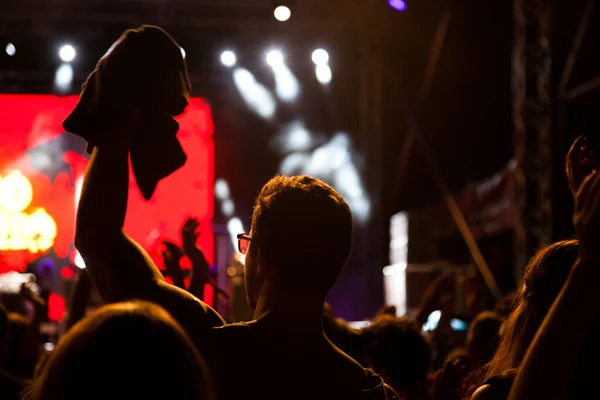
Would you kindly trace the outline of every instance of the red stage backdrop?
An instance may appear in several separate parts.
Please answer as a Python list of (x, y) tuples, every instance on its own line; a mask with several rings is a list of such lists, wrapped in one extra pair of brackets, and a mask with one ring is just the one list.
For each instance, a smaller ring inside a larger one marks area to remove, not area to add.
[[(24, 271), (27, 267), (44, 260), (45, 266), (49, 265), (64, 277), (71, 275), (68, 271), (75, 263), (76, 252), (73, 245), (76, 205), (88, 159), (84, 140), (63, 131), (61, 123), (77, 103), (78, 96), (59, 97), (51, 95), (0, 95), (0, 273), (12, 270)], [(194, 98), (185, 114), (178, 119), (181, 128), (178, 136), (188, 157), (186, 165), (159, 184), (154, 196), (149, 202), (145, 202), (136, 185), (132, 172), (129, 193), (129, 209), (125, 226), (126, 232), (147, 249), (159, 266), (163, 263), (159, 252), (163, 249), (162, 240), (170, 240), (180, 244), (179, 230), (186, 217), (194, 216), (202, 220), (200, 243), (210, 263), (213, 259), (213, 235), (212, 231), (214, 166), (213, 127), (209, 105), (202, 99)]]

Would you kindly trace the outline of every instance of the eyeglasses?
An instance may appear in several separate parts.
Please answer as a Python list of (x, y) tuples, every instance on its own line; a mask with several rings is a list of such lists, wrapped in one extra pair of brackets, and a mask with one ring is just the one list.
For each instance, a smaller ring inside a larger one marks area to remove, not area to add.
[(255, 240), (250, 237), (249, 234), (245, 233), (243, 234), (239, 234), (237, 235), (238, 243), (238, 249), (241, 254), (247, 254), (250, 243), (250, 242), (255, 241)]

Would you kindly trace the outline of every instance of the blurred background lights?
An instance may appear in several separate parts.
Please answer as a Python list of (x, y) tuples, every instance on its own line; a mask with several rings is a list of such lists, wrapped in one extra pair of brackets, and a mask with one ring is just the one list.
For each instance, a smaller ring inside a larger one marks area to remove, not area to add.
[(74, 47), (72, 45), (68, 44), (62, 46), (59, 51), (59, 56), (62, 61), (67, 63), (71, 62), (75, 59), (76, 55), (76, 51)]
[(403, 0), (388, 0), (388, 4), (393, 8), (398, 11), (402, 11), (406, 10), (407, 6), (406, 2)]
[(8, 43), (6, 46), (5, 50), (8, 56), (14, 56), (16, 53), (16, 48), (13, 43)]
[(221, 206), (221, 210), (223, 214), (227, 217), (231, 217), (234, 213), (235, 211), (235, 207), (233, 202), (231, 199), (227, 199), (222, 202)]
[(215, 183), (214, 190), (215, 196), (220, 200), (225, 200), (229, 198), (230, 194), (229, 186), (228, 185), (226, 181), (222, 179), (217, 179)]
[(330, 83), (332, 79), (332, 73), (331, 68), (327, 65), (317, 65), (315, 68), (315, 74), (317, 79), (320, 83), (325, 85)]
[(266, 56), (266, 60), (267, 64), (274, 68), (279, 66), (283, 64), (284, 60), (284, 57), (282, 52), (278, 50), (271, 50), (267, 52)]
[(315, 65), (327, 65), (329, 60), (329, 55), (327, 51), (323, 49), (317, 49), (313, 51), (312, 56), (311, 58)]
[(233, 79), (236, 86), (243, 99), (250, 109), (265, 119), (272, 119), (276, 110), (276, 105), (275, 100), (269, 91), (255, 79), (254, 75), (249, 71), (243, 68), (237, 67), (233, 73)]
[(221, 53), (220, 59), (222, 64), (227, 67), (232, 67), (236, 65), (237, 59), (235, 53), (229, 50), (226, 50)]
[(281, 5), (281, 6), (276, 7), (274, 11), (274, 17), (279, 21), (284, 22), (290, 19), (291, 15), (291, 11), (289, 7)]
[(73, 78), (73, 67), (69, 64), (65, 63), (58, 67), (55, 76), (55, 84), (58, 89), (63, 90), (67, 90), (70, 86), (72, 82)]

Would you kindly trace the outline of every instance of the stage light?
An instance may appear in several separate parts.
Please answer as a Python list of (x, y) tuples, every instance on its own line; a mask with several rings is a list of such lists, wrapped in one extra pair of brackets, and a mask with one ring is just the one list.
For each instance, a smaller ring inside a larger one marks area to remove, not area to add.
[(214, 192), (216, 197), (220, 200), (225, 200), (229, 198), (230, 196), (230, 192), (229, 187), (227, 183), (224, 179), (217, 179), (214, 186)]
[(235, 66), (237, 62), (237, 58), (234, 52), (229, 50), (226, 50), (221, 53), (220, 59), (222, 64), (227, 67), (231, 67)]
[(29, 180), (19, 171), (15, 171), (5, 177), (0, 177), (0, 209), (12, 214), (23, 212), (31, 204), (33, 197), (33, 187)]
[(274, 18), (281, 22), (284, 22), (290, 19), (291, 15), (291, 11), (289, 7), (281, 5), (281, 6), (276, 7), (274, 11)]
[(238, 251), (238, 243), (237, 236), (238, 234), (246, 232), (244, 229), (243, 224), (240, 218), (234, 217), (229, 220), (227, 224), (227, 228), (230, 235), (230, 239), (232, 240), (232, 244), (236, 252)]
[(278, 67), (284, 63), (284, 57), (282, 52), (278, 50), (270, 50), (266, 55), (266, 60), (267, 64), (274, 68)]
[(62, 61), (66, 63), (72, 62), (75, 58), (76, 56), (76, 52), (75, 48), (71, 45), (67, 44), (62, 46), (59, 51), (59, 56)]
[(224, 216), (229, 217), (233, 215), (235, 211), (235, 207), (233, 201), (229, 199), (226, 199), (221, 205), (221, 210)]
[(315, 68), (315, 74), (317, 79), (321, 84), (326, 85), (330, 83), (332, 79), (332, 73), (331, 68), (327, 65), (317, 65)]
[(311, 58), (315, 65), (327, 65), (329, 60), (329, 55), (327, 51), (323, 49), (317, 49), (313, 51), (312, 56)]
[(8, 55), (10, 56), (14, 56), (16, 53), (16, 48), (13, 43), (8, 43), (6, 46), (5, 50)]
[(263, 85), (256, 81), (251, 72), (243, 68), (236, 68), (233, 73), (233, 77), (235, 85), (246, 104), (256, 113), (260, 116), (266, 119), (272, 119), (276, 110), (276, 105), (275, 100), (272, 95)]
[(393, 8), (398, 11), (403, 11), (407, 9), (407, 6), (406, 1), (402, 0), (388, 0), (388, 4)]
[(274, 73), (275, 85), (276, 83), (275, 91), (277, 95), (282, 101), (289, 102), (295, 101), (298, 97), (300, 93), (300, 85), (297, 79), (289, 68), (285, 64), (283, 61), (283, 56), (278, 52), (274, 52), (269, 56), (269, 61)]
[(187, 58), (186, 57), (186, 51), (181, 47), (180, 46), (180, 51), (183, 59)]
[(62, 63), (58, 68), (55, 75), (55, 83), (56, 87), (62, 91), (65, 91), (69, 89), (73, 79), (73, 69), (71, 65), (67, 63)]

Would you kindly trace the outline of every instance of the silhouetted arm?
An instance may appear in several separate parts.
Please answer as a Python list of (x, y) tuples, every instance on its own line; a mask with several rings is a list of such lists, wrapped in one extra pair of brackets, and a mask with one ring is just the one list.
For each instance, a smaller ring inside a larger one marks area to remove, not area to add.
[(600, 297), (591, 285), (596, 286), (600, 278), (600, 272), (597, 265), (593, 266), (578, 263), (574, 267), (564, 287), (533, 341), (521, 366), (509, 398), (510, 400), (541, 399), (563, 399), (570, 398), (568, 391), (571, 379), (581, 354), (591, 327), (600, 312)]
[(184, 224), (181, 231), (181, 235), (184, 253), (188, 256), (192, 266), (190, 281), (188, 291), (199, 298), (204, 300), (205, 285), (211, 283), (210, 274), (210, 266), (202, 250), (198, 247), (197, 242), (199, 235), (199, 221), (193, 218), (189, 218)]
[(189, 332), (224, 323), (216, 312), (186, 291), (167, 284), (159, 270), (144, 250), (124, 233), (123, 228), (127, 207), (129, 183), (128, 143), (117, 143), (94, 149), (85, 178), (77, 214), (76, 245), (86, 264), (88, 272), (104, 301), (108, 303), (135, 298), (154, 302), (162, 306), (174, 316)]
[(89, 275), (86, 270), (82, 270), (79, 275), (79, 278), (75, 284), (71, 300), (71, 306), (66, 324), (66, 329), (68, 330), (79, 321), (85, 317), (88, 302), (93, 288), (93, 284)]
[[(182, 250), (174, 243), (167, 241), (162, 241), (166, 248), (162, 253), (163, 257), (163, 261), (168, 274), (171, 278), (173, 282), (173, 285), (182, 289), (185, 289), (185, 285), (183, 273), (181, 269), (180, 261), (183, 254)], [(197, 297), (202, 300), (202, 298), (198, 296)]]
[(589, 166), (591, 156), (582, 140), (578, 138), (573, 145), (567, 157), (567, 174), (575, 202), (573, 220), (579, 241), (580, 259), (573, 267), (563, 288), (541, 326), (524, 359), (509, 397), (510, 400), (541, 399), (562, 399), (569, 398), (569, 386), (574, 373), (592, 327), (600, 313), (600, 299), (597, 288), (600, 277), (600, 249), (597, 245), (600, 239), (600, 174), (595, 166)]

